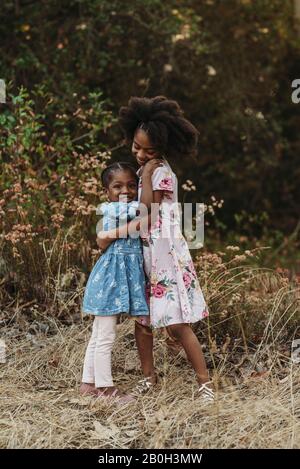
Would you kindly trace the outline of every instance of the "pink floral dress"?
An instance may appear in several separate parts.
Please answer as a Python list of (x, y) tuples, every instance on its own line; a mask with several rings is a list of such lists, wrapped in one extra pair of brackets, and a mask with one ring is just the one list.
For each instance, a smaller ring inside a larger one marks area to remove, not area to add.
[[(142, 234), (144, 265), (145, 271), (150, 283), (150, 321), (152, 327), (158, 328), (181, 323), (194, 323), (208, 316), (208, 310), (197, 277), (187, 243), (181, 232), (179, 213), (176, 209), (178, 201), (177, 188), (177, 179), (167, 161), (164, 159), (164, 165), (157, 168), (152, 175), (152, 184), (153, 190), (163, 190), (163, 197), (157, 218), (147, 233)], [(142, 183), (142, 175), (139, 181), (139, 200), (141, 195)], [(139, 176), (140, 170), (136, 172)]]

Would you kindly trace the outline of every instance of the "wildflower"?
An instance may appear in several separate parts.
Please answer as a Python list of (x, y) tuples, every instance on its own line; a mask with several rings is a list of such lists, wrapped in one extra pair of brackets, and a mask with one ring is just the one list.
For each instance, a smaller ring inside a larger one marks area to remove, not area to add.
[(22, 191), (22, 187), (20, 183), (15, 183), (13, 187), (13, 191), (16, 193), (21, 193)]
[(241, 249), (237, 246), (230, 246), (230, 245), (225, 248), (228, 249), (226, 250), (237, 251)]
[(210, 76), (215, 76), (217, 73), (215, 69), (215, 68), (210, 65), (207, 65), (207, 74)]
[(168, 73), (172, 71), (173, 69), (172, 65), (170, 64), (165, 64), (164, 67), (164, 72)]
[(235, 255), (234, 260), (237, 261), (242, 261), (246, 260), (246, 256), (244, 255)]

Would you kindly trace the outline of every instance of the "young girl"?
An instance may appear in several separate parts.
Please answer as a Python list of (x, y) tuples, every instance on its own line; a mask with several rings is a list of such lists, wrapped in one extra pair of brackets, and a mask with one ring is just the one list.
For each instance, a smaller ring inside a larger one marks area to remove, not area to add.
[[(187, 244), (181, 233), (178, 218), (172, 220), (173, 227), (168, 237), (162, 236), (162, 228), (170, 215), (167, 205), (177, 203), (177, 179), (166, 158), (187, 158), (196, 151), (198, 135), (198, 131), (183, 115), (178, 103), (159, 95), (153, 99), (132, 97), (127, 106), (120, 109), (119, 120), (127, 142), (132, 145), (132, 152), (140, 167), (139, 199), (149, 207), (154, 203), (160, 204), (160, 209), (147, 235), (144, 235), (143, 249), (145, 269), (151, 285), (150, 308), (150, 322), (147, 326), (136, 321), (135, 326), (136, 340), (144, 377), (138, 388), (142, 392), (151, 388), (157, 381), (154, 368), (152, 328), (166, 327), (169, 335), (181, 343), (194, 370), (199, 384), (199, 394), (205, 401), (214, 401), (214, 395), (201, 346), (190, 325), (208, 316), (208, 310), (194, 268)], [(161, 158), (164, 164), (159, 167), (154, 167)]]
[(134, 400), (132, 396), (123, 394), (114, 386), (111, 371), (111, 354), (116, 332), (117, 316), (121, 313), (127, 313), (138, 318), (142, 324), (149, 313), (145, 292), (145, 281), (141, 240), (136, 236), (121, 237), (127, 234), (127, 221), (133, 220), (130, 225), (134, 231), (138, 225), (134, 220), (138, 206), (137, 197), (137, 188), (138, 178), (133, 167), (127, 163), (114, 163), (105, 169), (101, 175), (102, 183), (110, 202), (101, 205), (103, 227), (104, 233), (109, 231), (115, 232), (116, 239), (98, 260), (89, 276), (84, 295), (82, 309), (83, 313), (94, 314), (93, 331), (86, 351), (83, 370), (82, 383), (80, 389), (81, 393), (104, 397), (114, 397), (122, 404)]

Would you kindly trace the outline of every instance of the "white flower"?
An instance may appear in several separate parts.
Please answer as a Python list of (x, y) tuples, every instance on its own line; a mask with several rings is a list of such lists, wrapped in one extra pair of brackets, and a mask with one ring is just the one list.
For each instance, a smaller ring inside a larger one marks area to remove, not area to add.
[(175, 43), (179, 41), (184, 39), (186, 37), (182, 34), (175, 34), (177, 35), (172, 35), (172, 42)]
[(258, 28), (258, 31), (262, 33), (263, 34), (268, 34), (269, 32), (269, 28), (265, 27), (266, 28)]
[(215, 76), (217, 73), (215, 69), (215, 68), (210, 65), (207, 65), (207, 74), (210, 76)]
[(85, 23), (81, 23), (83, 24), (80, 24), (76, 26), (76, 30), (84, 30), (88, 27), (87, 26)]
[(164, 72), (165, 72), (167, 73), (172, 71), (173, 70), (173, 66), (170, 64), (165, 64), (164, 67)]
[(265, 118), (262, 112), (260, 112), (260, 111), (256, 113), (256, 118), (260, 120), (266, 119)]

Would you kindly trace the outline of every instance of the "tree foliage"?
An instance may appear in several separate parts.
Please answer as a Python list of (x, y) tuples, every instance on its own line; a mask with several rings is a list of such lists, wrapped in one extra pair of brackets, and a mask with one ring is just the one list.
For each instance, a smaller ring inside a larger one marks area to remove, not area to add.
[[(254, 221), (247, 226), (257, 234), (266, 225), (289, 233), (294, 227), (298, 218), (299, 182), (299, 107), (291, 102), (291, 81), (299, 76), (300, 45), (294, 22), (293, 1), (270, 0), (208, 0), (204, 1), (146, 0), (70, 0), (14, 1), (3, 0), (1, 11), (0, 31), (1, 43), (0, 76), (6, 80), (15, 96), (21, 86), (28, 90), (34, 102), (34, 112), (42, 117), (43, 129), (26, 129), (25, 142), (39, 131), (44, 143), (53, 147), (50, 171), (60, 167), (61, 160), (75, 142), (92, 151), (114, 146), (113, 159), (130, 158), (128, 149), (119, 148), (122, 137), (114, 119), (120, 106), (125, 104), (132, 95), (152, 96), (162, 94), (177, 100), (200, 132), (199, 152), (196, 161), (182, 159), (175, 167), (181, 183), (190, 178), (197, 187), (192, 200), (206, 200), (213, 194), (218, 199), (224, 199), (224, 207), (219, 216), (219, 229), (226, 231), (239, 225), (249, 215)], [(73, 115), (93, 100), (93, 115), (89, 122)], [(8, 155), (11, 142), (15, 137), (7, 122), (7, 139), (0, 142), (4, 153)], [(104, 126), (105, 112), (110, 125)], [(15, 106), (12, 100), (7, 106)], [(33, 157), (39, 159), (39, 151)]]

